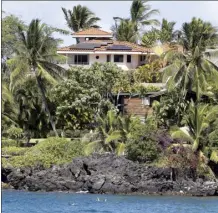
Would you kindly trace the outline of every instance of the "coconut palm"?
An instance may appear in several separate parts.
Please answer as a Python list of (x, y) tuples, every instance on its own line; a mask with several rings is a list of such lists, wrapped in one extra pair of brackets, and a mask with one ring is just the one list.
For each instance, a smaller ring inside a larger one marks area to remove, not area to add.
[(126, 41), (134, 43), (136, 42), (136, 41), (135, 24), (129, 20), (127, 19), (125, 20), (121, 20), (121, 21), (118, 27), (117, 26), (116, 35), (117, 40), (122, 41)]
[(206, 48), (215, 47), (217, 46), (218, 42), (218, 37), (217, 30), (215, 27), (214, 28), (210, 22), (204, 22), (203, 20), (193, 17), (190, 23), (187, 22), (182, 25), (181, 35), (180, 37), (180, 41), (186, 51), (190, 51), (194, 52), (196, 47), (198, 46), (201, 52), (205, 52)]
[[(159, 25), (159, 21), (156, 19), (149, 19), (154, 15), (159, 14), (159, 11), (155, 9), (151, 10), (151, 6), (146, 3), (149, 1), (139, 0), (133, 0), (130, 10), (130, 18), (128, 19), (131, 23), (132, 22), (131, 26), (134, 26), (135, 33), (135, 37), (139, 38), (139, 34), (142, 29), (143, 26)], [(119, 17), (114, 17), (115, 25), (111, 28), (114, 34), (114, 37), (119, 40), (117, 37), (117, 30), (119, 29), (119, 25), (122, 24), (122, 20), (127, 20), (127, 19)]]
[(211, 84), (215, 84), (218, 80), (218, 67), (208, 59), (206, 58), (204, 53), (200, 51), (199, 47), (197, 46), (194, 52), (189, 52), (183, 53), (176, 50), (171, 50), (164, 54), (165, 60), (172, 63), (161, 70), (164, 72), (163, 77), (163, 82), (167, 82), (168, 90), (171, 91), (176, 87), (181, 89), (181, 95), (185, 98), (187, 91), (195, 91), (199, 100), (201, 95), (208, 92), (209, 86)]
[[(95, 15), (90, 9), (85, 6), (81, 6), (80, 4), (78, 5), (73, 7), (73, 10), (68, 10), (64, 8), (62, 8), (62, 10), (64, 14), (67, 25), (73, 32), (77, 32), (84, 29), (91, 28), (89, 27), (99, 28), (99, 26), (95, 24), (100, 20), (100, 18), (95, 16)], [(78, 40), (77, 38), (77, 42), (78, 44)]]
[(53, 84), (57, 82), (57, 79), (61, 79), (61, 76), (64, 74), (65, 70), (59, 66), (55, 64), (55, 60), (60, 59), (60, 56), (56, 54), (56, 47), (60, 41), (59, 39), (55, 39), (51, 36), (54, 31), (50, 28), (44, 24), (40, 24), (40, 22), (37, 18), (31, 21), (31, 22), (26, 31), (21, 27), (18, 28), (19, 44), (16, 48), (16, 53), (15, 57), (11, 59), (7, 62), (9, 66), (12, 71), (10, 78), (10, 87), (12, 91), (28, 77), (29, 74), (35, 76), (36, 81), (41, 94), (43, 107), (42, 108), (47, 114), (49, 118), (50, 123), (53, 130), (57, 136), (57, 132), (55, 126), (55, 122), (49, 108), (47, 99), (46, 94), (46, 90), (45, 81)]
[(142, 45), (146, 47), (151, 48), (155, 46), (156, 46), (157, 42), (158, 41), (160, 36), (159, 37), (159, 33), (158, 30), (153, 28), (153, 29), (150, 30), (145, 33), (142, 38)]
[(165, 19), (163, 19), (161, 25), (161, 29), (159, 31), (159, 38), (162, 44), (163, 43), (170, 43), (174, 40), (175, 36), (174, 25), (175, 27), (176, 22), (169, 22)]
[(2, 88), (1, 86), (2, 92), (2, 98), (1, 102), (2, 112), (2, 131), (4, 132), (9, 126), (13, 125), (17, 125), (17, 116), (18, 112), (17, 110), (17, 106), (12, 93), (11, 92), (9, 88), (9, 85), (4, 81), (2, 81)]
[(141, 28), (141, 26), (159, 25), (159, 21), (156, 19), (149, 19), (154, 15), (160, 14), (159, 13), (159, 11), (155, 9), (152, 10), (150, 5), (146, 3), (149, 1), (139, 0), (133, 0), (130, 10), (131, 20), (134, 24), (135, 22), (135, 29), (137, 33)]

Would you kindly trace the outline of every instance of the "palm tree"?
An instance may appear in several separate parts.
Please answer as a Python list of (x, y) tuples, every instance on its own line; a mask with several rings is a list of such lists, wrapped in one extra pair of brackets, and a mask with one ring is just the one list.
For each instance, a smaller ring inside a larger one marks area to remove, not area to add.
[(131, 137), (131, 129), (141, 121), (137, 119), (133, 119), (132, 116), (122, 116), (122, 117), (118, 115), (113, 110), (109, 110), (111, 111), (108, 111), (106, 117), (99, 117), (98, 120), (99, 125), (97, 128), (97, 136), (98, 134), (97, 140), (94, 141), (89, 143), (86, 148), (86, 152), (87, 154), (92, 152), (95, 150), (97, 150), (101, 152), (115, 152), (119, 155), (120, 155), (124, 154), (125, 148), (125, 144), (127, 140), (127, 139)]
[(47, 114), (49, 118), (50, 123), (53, 130), (56, 134), (58, 136), (55, 125), (54, 119), (50, 111), (46, 95), (46, 89), (44, 81), (55, 83), (57, 79), (61, 79), (61, 76), (65, 73), (64, 69), (54, 63), (56, 60), (60, 59), (60, 56), (56, 54), (56, 48), (60, 40), (58, 39), (54, 39), (51, 35), (55, 31), (44, 24), (40, 24), (40, 21), (37, 19), (33, 19), (25, 32), (22, 27), (18, 27), (19, 44), (16, 48), (16, 53), (15, 57), (9, 60), (8, 63), (9, 67), (13, 70), (10, 77), (10, 85), (12, 92), (16, 87), (16, 86), (22, 83), (28, 75), (30, 73), (35, 76), (36, 81), (41, 94), (43, 104), (42, 108)]
[[(130, 19), (128, 19), (132, 24), (130, 25), (134, 26), (135, 34), (135, 35), (138, 39), (139, 35), (141, 29), (142, 31), (142, 26), (148, 26), (155, 25), (159, 25), (159, 21), (156, 19), (149, 19), (154, 15), (159, 14), (159, 11), (155, 9), (151, 10), (151, 6), (146, 3), (149, 1), (139, 0), (133, 0), (130, 10)], [(119, 28), (119, 25), (122, 24), (122, 20), (128, 20), (126, 19), (119, 17), (114, 17), (115, 24), (116, 25), (112, 26), (112, 30), (114, 33), (115, 38), (119, 40), (116, 35), (118, 34), (116, 33)]]
[(159, 36), (161, 43), (170, 43), (174, 40), (175, 36), (174, 25), (175, 27), (176, 22), (169, 22), (165, 19), (162, 20), (161, 28), (159, 32)]
[[(99, 28), (98, 24), (97, 26), (96, 23), (96, 22), (100, 20), (100, 18), (95, 16), (96, 15), (85, 6), (78, 5), (73, 7), (73, 10), (68, 10), (64, 8), (62, 8), (62, 10), (64, 14), (67, 25), (73, 32), (77, 32), (84, 29), (91, 28), (89, 27)], [(77, 38), (77, 43), (79, 42)]]
[(215, 27), (214, 28), (210, 22), (204, 22), (203, 20), (193, 17), (190, 23), (187, 23), (187, 22), (183, 24), (181, 32), (180, 41), (186, 51), (193, 52), (195, 51), (196, 46), (198, 46), (201, 52), (205, 52), (206, 48), (210, 48), (211, 47), (213, 48), (217, 46), (218, 42), (218, 37), (217, 30)]
[(185, 117), (185, 124), (186, 124), (188, 128), (186, 129), (179, 129), (175, 131), (172, 132), (172, 136), (175, 138), (180, 138), (184, 139), (192, 144), (192, 148), (194, 152), (202, 151), (203, 149), (207, 144), (205, 144), (206, 139), (205, 141), (204, 135), (205, 131), (210, 125), (212, 123), (215, 121), (218, 114), (218, 107), (216, 106), (210, 106), (206, 104), (197, 104), (197, 105), (192, 101), (190, 104), (189, 108), (188, 113)]
[(134, 43), (136, 42), (135, 25), (135, 24), (131, 22), (131, 21), (127, 19), (128, 20), (121, 20), (120, 24), (117, 29), (116, 32), (116, 36), (117, 40), (122, 41), (126, 41)]
[(159, 11), (155, 9), (151, 10), (151, 6), (146, 3), (149, 1), (141, 0), (133, 0), (130, 10), (131, 18), (131, 20), (134, 24), (135, 22), (135, 29), (137, 33), (141, 28), (141, 26), (159, 25), (159, 21), (156, 19), (149, 19), (154, 15), (159, 14)]
[(3, 132), (9, 128), (9, 126), (14, 125), (18, 126), (17, 121), (17, 115), (18, 113), (17, 106), (12, 93), (11, 92), (9, 88), (9, 85), (4, 81), (2, 81), (2, 88), (1, 86), (2, 92), (2, 98), (1, 102), (2, 112), (2, 130)]
[(158, 39), (159, 41), (160, 34), (159, 36), (159, 32), (158, 30), (153, 28), (153, 29), (150, 30), (145, 33), (142, 38), (142, 45), (146, 47), (150, 48), (154, 47), (157, 43)]

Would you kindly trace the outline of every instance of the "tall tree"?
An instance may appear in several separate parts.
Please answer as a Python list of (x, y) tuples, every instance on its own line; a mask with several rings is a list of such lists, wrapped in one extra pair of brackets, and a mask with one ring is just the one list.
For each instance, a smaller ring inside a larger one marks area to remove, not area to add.
[(2, 70), (2, 71), (5, 75), (5, 73), (9, 75), (10, 74), (5, 72), (8, 71), (8, 70), (6, 66), (6, 60), (12, 57), (12, 56), (15, 52), (15, 49), (18, 42), (18, 26), (20, 26), (25, 27), (25, 26), (22, 20), (21, 20), (17, 17), (13, 15), (8, 15), (4, 12), (3, 11), (2, 26), (2, 44), (1, 48), (2, 52), (1, 56)]
[(142, 0), (133, 0), (130, 10), (131, 17), (131, 21), (136, 24), (136, 26), (135, 28), (137, 33), (140, 30), (141, 26), (159, 25), (159, 21), (156, 19), (149, 19), (154, 15), (159, 14), (159, 11), (155, 9), (151, 9), (151, 7), (148, 3), (148, 1)]
[[(138, 40), (140, 32), (141, 31), (143, 26), (159, 25), (159, 21), (156, 19), (151, 19), (152, 16), (160, 13), (159, 12), (159, 11), (155, 9), (151, 9), (151, 5), (147, 4), (148, 1), (140, 0), (133, 0), (130, 10), (130, 20), (134, 26), (135, 34)], [(122, 24), (122, 20), (126, 20), (126, 19), (119, 17), (114, 17), (115, 23), (114, 27), (113, 25), (112, 27), (112, 31), (113, 31), (116, 38), (117, 39), (119, 40), (116, 35), (118, 34), (116, 33), (119, 28), (119, 25)]]
[(195, 18), (192, 18), (191, 22), (185, 22), (182, 27), (180, 41), (181, 39), (181, 43), (186, 51), (190, 51), (194, 52), (196, 47), (197, 45), (198, 47), (201, 52), (205, 52), (206, 48), (210, 48), (216, 46), (218, 43), (218, 38), (217, 29), (209, 22), (205, 22), (202, 20), (198, 18), (198, 19), (194, 17)]
[(175, 34), (174, 27), (176, 23), (174, 22), (169, 22), (165, 19), (163, 19), (161, 24), (161, 28), (159, 32), (159, 36), (161, 43), (169, 43), (173, 41), (175, 37)]
[(16, 54), (13, 58), (8, 61), (8, 64), (12, 70), (10, 78), (10, 86), (12, 90), (18, 85), (23, 82), (29, 73), (35, 76), (37, 84), (41, 94), (43, 104), (42, 108), (47, 114), (52, 128), (54, 132), (58, 135), (56, 130), (54, 118), (51, 113), (48, 105), (48, 101), (46, 95), (46, 86), (45, 81), (52, 83), (56, 83), (56, 79), (60, 79), (62, 74), (64, 74), (65, 70), (59, 66), (55, 64), (55, 60), (59, 60), (60, 56), (56, 54), (56, 50), (57, 46), (60, 41), (59, 39), (55, 39), (51, 36), (55, 29), (52, 29), (45, 24), (41, 24), (38, 19), (33, 19), (30, 24), (26, 30), (20, 26), (18, 28), (19, 45), (16, 48)]
[(137, 38), (135, 31), (135, 24), (129, 20), (128, 19), (126, 20), (121, 20), (121, 22), (116, 31), (116, 34), (117, 40), (122, 41), (126, 41), (135, 43), (136, 41), (136, 36)]
[[(96, 24), (100, 19), (100, 18), (95, 16), (95, 15), (90, 9), (85, 6), (81, 6), (80, 4), (78, 5), (73, 7), (73, 10), (68, 10), (64, 8), (62, 8), (62, 10), (64, 14), (67, 25), (72, 31), (77, 32), (84, 29), (90, 28), (91, 27), (98, 28), (100, 27)], [(77, 38), (77, 42), (78, 44), (78, 40)]]
[(209, 55), (208, 51), (206, 54), (206, 49), (212, 46), (214, 47), (218, 45), (217, 32), (215, 28), (209, 22), (204, 22), (200, 19), (193, 18), (190, 23), (184, 23), (182, 29), (181, 39), (181, 43), (185, 51), (183, 53), (176, 50), (171, 50), (166, 53), (164, 57), (168, 61), (170, 61), (170, 65), (164, 68), (164, 81), (166, 81), (171, 88), (175, 87), (180, 87), (184, 96), (187, 90), (196, 90), (199, 86), (202, 91), (206, 92), (208, 82), (214, 84), (218, 79), (218, 67), (204, 56)]

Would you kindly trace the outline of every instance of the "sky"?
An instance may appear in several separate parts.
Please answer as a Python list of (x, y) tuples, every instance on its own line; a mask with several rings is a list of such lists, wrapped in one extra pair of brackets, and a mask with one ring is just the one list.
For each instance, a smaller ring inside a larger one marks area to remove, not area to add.
[[(120, 17), (129, 17), (131, 1), (2, 1), (2, 10), (9, 14), (13, 14), (19, 17), (27, 24), (34, 18), (39, 18), (43, 22), (58, 28), (69, 30), (66, 24), (63, 13), (61, 7), (68, 9), (72, 9), (74, 5), (80, 4), (86, 6), (98, 16), (102, 20), (98, 23), (102, 28), (104, 30), (109, 31), (113, 23), (113, 17), (119, 16)], [(169, 21), (176, 21), (176, 29), (180, 28), (183, 22), (189, 22), (193, 16), (200, 18), (206, 21), (210, 21), (213, 25), (218, 27), (218, 1), (152, 1), (148, 2), (152, 7), (152, 9), (159, 9), (160, 15), (154, 17), (160, 20), (165, 17)], [(68, 35), (66, 36), (58, 34), (53, 35), (64, 40), (63, 45), (64, 46), (70, 45), (75, 43), (75, 39)]]

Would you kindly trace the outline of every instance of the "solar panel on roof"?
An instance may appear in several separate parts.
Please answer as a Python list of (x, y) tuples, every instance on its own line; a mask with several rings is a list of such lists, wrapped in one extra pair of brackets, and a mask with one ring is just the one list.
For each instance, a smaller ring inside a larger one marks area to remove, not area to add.
[(124, 45), (114, 45), (107, 47), (107, 50), (132, 50), (132, 48)]
[(71, 48), (78, 49), (88, 49), (93, 50), (94, 48), (101, 47), (101, 44), (99, 43), (80, 43)]

